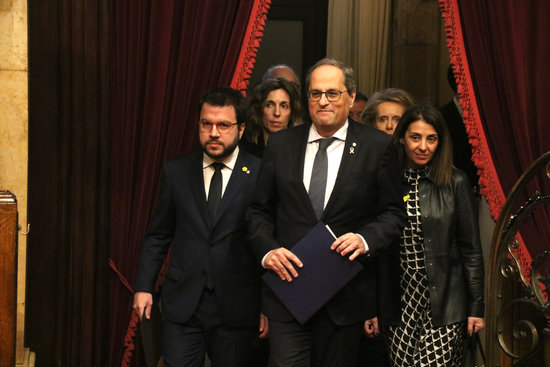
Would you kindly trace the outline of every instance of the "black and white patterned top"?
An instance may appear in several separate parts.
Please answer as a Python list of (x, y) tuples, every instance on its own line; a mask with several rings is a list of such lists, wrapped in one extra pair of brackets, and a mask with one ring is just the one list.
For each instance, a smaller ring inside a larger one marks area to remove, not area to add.
[(422, 228), (420, 204), (418, 198), (418, 181), (426, 176), (429, 168), (424, 167), (419, 169), (406, 168), (404, 171), (404, 177), (410, 186), (409, 191), (409, 197), (406, 203), (406, 209), (408, 218), (408, 222), (403, 232), (402, 241), (403, 245), (400, 251), (402, 268), (418, 269), (425, 269), (424, 248), (424, 241)]

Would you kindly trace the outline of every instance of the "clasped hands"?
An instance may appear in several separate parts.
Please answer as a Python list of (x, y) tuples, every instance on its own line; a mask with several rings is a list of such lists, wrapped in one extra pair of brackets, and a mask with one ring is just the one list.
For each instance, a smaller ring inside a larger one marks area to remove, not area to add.
[[(289, 250), (283, 247), (270, 251), (266, 256), (263, 263), (264, 267), (276, 273), (281, 279), (290, 282), (299, 275), (294, 266), (302, 268), (303, 264), (298, 257)], [(366, 253), (365, 243), (361, 237), (354, 233), (346, 233), (335, 240), (331, 246), (331, 250), (334, 250), (343, 256), (349, 256), (349, 261), (356, 259), (357, 257)]]

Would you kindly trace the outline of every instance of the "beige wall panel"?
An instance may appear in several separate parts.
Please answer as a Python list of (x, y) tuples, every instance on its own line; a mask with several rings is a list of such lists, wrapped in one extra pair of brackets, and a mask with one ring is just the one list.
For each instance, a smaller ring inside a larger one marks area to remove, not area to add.
[[(18, 202), (19, 223), (25, 230), (27, 219), (28, 117), (28, 88), (27, 33), (27, 0), (0, 0), (0, 152), (0, 189), (8, 190), (15, 194)], [(26, 236), (18, 234), (18, 279), (17, 312), (17, 354), (16, 358), (18, 366), (27, 364), (29, 352), (23, 349), (24, 331), (25, 279), (26, 249)]]
[(415, 45), (413, 46), (403, 46), (393, 50), (392, 67), (392, 86), (404, 89), (412, 93), (415, 98), (418, 102), (433, 102), (436, 98), (439, 72), (437, 60), (438, 58), (438, 50), (430, 46), (425, 46)]
[(27, 2), (20, 0), (0, 0), (0, 70), (27, 70)]
[[(438, 106), (441, 99), (441, 85), (446, 72), (446, 65), (442, 71), (441, 54), (445, 52), (446, 45), (441, 42), (444, 32), (439, 7), (438, 0), (394, 0), (392, 50), (391, 85), (408, 90), (419, 101), (430, 102)], [(443, 100), (447, 99), (449, 92), (445, 90)]]

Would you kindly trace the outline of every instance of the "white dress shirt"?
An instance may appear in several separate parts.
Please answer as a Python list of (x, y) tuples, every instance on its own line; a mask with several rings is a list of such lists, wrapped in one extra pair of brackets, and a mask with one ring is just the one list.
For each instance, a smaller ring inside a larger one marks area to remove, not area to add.
[[(233, 152), (228, 156), (223, 159), (221, 163), (225, 165), (221, 170), (222, 178), (222, 198), (230, 178), (236, 162), (239, 151), (238, 145)], [(203, 171), (204, 185), (206, 198), (208, 201), (208, 196), (211, 179), (215, 171), (214, 167), (212, 165), (215, 161), (209, 156), (205, 153), (203, 153)]]
[[(337, 138), (327, 147), (327, 159), (328, 163), (326, 187), (323, 209), (325, 207), (329, 199), (335, 184), (344, 150), (348, 127), (348, 121), (331, 137)], [(313, 123), (310, 128), (305, 154), (303, 176), (304, 186), (308, 192), (313, 168), (314, 161), (319, 145), (319, 139), (324, 139), (317, 131)]]

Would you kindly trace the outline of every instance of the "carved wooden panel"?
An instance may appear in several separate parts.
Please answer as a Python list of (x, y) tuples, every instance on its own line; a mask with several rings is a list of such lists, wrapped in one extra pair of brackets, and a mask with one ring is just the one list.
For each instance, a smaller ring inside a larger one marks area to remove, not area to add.
[(550, 193), (540, 189), (539, 181), (550, 179), (550, 150), (537, 159), (520, 177), (508, 195), (495, 228), (491, 252), (491, 263), (487, 292), (487, 328), (486, 332), (487, 366), (509, 367), (538, 366), (550, 367), (550, 301), (548, 295), (550, 288), (550, 245), (540, 251), (528, 250), (527, 244), (521, 245), (523, 224), (529, 222), (534, 216), (542, 214), (550, 205)]
[(17, 206), (15, 196), (7, 191), (0, 191), (0, 342), (0, 366), (15, 366), (16, 314), (17, 278)]

